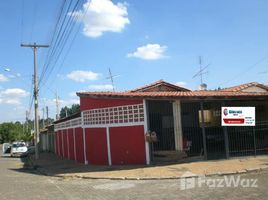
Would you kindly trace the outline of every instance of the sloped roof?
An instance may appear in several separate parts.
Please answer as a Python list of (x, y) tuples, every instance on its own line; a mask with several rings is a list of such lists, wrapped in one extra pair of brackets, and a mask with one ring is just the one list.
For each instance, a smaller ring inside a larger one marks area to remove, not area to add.
[[(123, 92), (78, 92), (77, 95), (81, 97), (98, 98), (138, 98), (142, 99), (147, 98), (161, 99), (176, 98), (185, 99), (183, 98), (194, 99), (217, 98), (223, 99), (226, 98), (240, 98), (238, 97), (244, 98), (261, 97), (268, 98), (268, 92), (246, 92), (242, 90), (252, 86), (256, 86), (268, 89), (268, 87), (258, 83), (253, 83), (245, 84), (229, 88), (226, 88), (222, 90), (202, 90), (192, 91), (185, 88), (174, 85), (161, 80), (154, 83), (142, 87), (134, 90)], [(162, 85), (165, 88), (161, 88)]]
[(251, 87), (258, 87), (267, 91), (268, 93), (268, 86), (267, 86), (263, 84), (261, 84), (257, 82), (249, 82), (251, 83), (247, 83), (231, 87), (222, 89), (222, 91), (234, 91), (232, 92), (242, 91)]
[(193, 97), (197, 98), (214, 97), (223, 97), (221, 98), (230, 97), (268, 97), (268, 93), (253, 93), (243, 92), (223, 91), (189, 91), (185, 92), (80, 92), (76, 94), (79, 96), (89, 97), (96, 98), (186, 98)]
[(69, 116), (58, 120), (53, 122), (53, 124), (56, 124), (66, 121), (80, 117), (81, 117), (81, 112), (77, 112), (79, 113), (75, 113)]
[(131, 92), (155, 92), (172, 91), (192, 91), (186, 88), (180, 86), (169, 83), (161, 79), (161, 80), (155, 82), (138, 88), (130, 91)]

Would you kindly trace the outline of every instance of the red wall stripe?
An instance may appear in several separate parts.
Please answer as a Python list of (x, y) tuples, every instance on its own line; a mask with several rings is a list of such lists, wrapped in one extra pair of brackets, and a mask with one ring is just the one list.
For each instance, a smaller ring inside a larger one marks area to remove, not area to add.
[(84, 97), (80, 97), (80, 107), (81, 111), (98, 108), (103, 108), (107, 107), (120, 106), (126, 105), (141, 104), (143, 103), (143, 101), (139, 99), (135, 100), (123, 99), (95, 99)]
[(70, 158), (71, 160), (75, 160), (74, 151), (74, 146), (73, 133), (73, 129), (68, 129), (68, 134), (69, 146), (69, 150)]
[(68, 157), (68, 150), (67, 135), (67, 129), (63, 130), (63, 134), (62, 132), (63, 136), (63, 146), (64, 152), (63, 153), (63, 157), (67, 159)]
[(60, 130), (58, 135), (60, 136), (58, 136), (59, 142), (59, 156), (63, 157), (61, 156), (63, 156), (62, 147), (62, 131)]

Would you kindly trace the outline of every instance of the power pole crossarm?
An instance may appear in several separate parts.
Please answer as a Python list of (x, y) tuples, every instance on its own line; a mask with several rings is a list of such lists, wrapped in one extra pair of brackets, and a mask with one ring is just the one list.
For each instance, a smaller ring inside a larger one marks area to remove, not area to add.
[(47, 48), (50, 46), (48, 45), (39, 45), (35, 43), (33, 44), (21, 44), (21, 47), (25, 47), (38, 48)]
[(39, 159), (39, 147), (38, 149), (39, 143), (39, 125), (38, 108), (38, 84), (37, 69), (36, 52), (37, 48), (47, 48), (50, 46), (48, 45), (39, 45), (35, 43), (33, 44), (21, 44), (21, 47), (25, 47), (32, 48), (34, 53), (34, 95), (35, 113), (35, 158), (38, 159)]

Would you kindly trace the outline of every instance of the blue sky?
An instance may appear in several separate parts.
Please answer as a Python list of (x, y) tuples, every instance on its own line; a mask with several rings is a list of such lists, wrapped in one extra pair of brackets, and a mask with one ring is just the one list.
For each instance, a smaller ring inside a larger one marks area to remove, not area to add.
[[(55, 94), (56, 90), (61, 100), (61, 106), (69, 105), (78, 101), (74, 94), (77, 91), (85, 90), (89, 91), (111, 89), (110, 81), (106, 79), (110, 67), (113, 75), (121, 75), (115, 79), (115, 89), (119, 91), (131, 89), (162, 79), (174, 83), (178, 83), (192, 89), (197, 89), (200, 79), (191, 77), (199, 70), (198, 57), (202, 56), (204, 65), (210, 64), (208, 68), (208, 74), (204, 75), (204, 80), (210, 89), (229, 86), (254, 81), (268, 84), (268, 73), (261, 73), (268, 71), (268, 0), (227, 0), (223, 1), (207, 0), (170, 0), (164, 3), (152, 0), (139, 1), (135, 0), (120, 1), (100, 0), (85, 1), (85, 5), (76, 11), (76, 16), (88, 12), (77, 20), (75, 26), (80, 28), (69, 51), (64, 48), (59, 63), (55, 65), (53, 73), (49, 75), (45, 85), (41, 85), (40, 92), (40, 110), (46, 105), (49, 106), (51, 118), (55, 115)], [(11, 121), (18, 120), (22, 121), (25, 117), (25, 112), (29, 107), (31, 92), (31, 76), (33, 72), (33, 55), (31, 49), (21, 48), (20, 43), (36, 43), (49, 44), (62, 0), (48, 0), (44, 1), (24, 0), (13, 0), (13, 1), (0, 1), (0, 23), (1, 27), (0, 48), (0, 121)], [(38, 49), (38, 66), (40, 75), (49, 49)], [(9, 72), (3, 68), (10, 68)], [(63, 59), (67, 51), (67, 57)]]

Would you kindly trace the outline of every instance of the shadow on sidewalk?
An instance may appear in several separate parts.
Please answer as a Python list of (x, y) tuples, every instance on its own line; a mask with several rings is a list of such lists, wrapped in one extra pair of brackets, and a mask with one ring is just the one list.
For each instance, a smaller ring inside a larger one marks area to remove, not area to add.
[(149, 165), (115, 165), (111, 166), (103, 165), (87, 165), (80, 163), (75, 162), (77, 161), (69, 160), (65, 159), (58, 156), (53, 153), (41, 153), (39, 159), (37, 160), (34, 159), (34, 155), (29, 155), (28, 157), (20, 158), (24, 166), (20, 169), (9, 169), (14, 170), (19, 172), (35, 174), (36, 175), (60, 176), (71, 173), (72, 174), (79, 173), (102, 172), (110, 172), (124, 170), (140, 169), (156, 167), (163, 166), (167, 166), (182, 163), (186, 163), (200, 161), (200, 159), (194, 159), (189, 160), (185, 159), (178, 162), (173, 162), (157, 163)]

